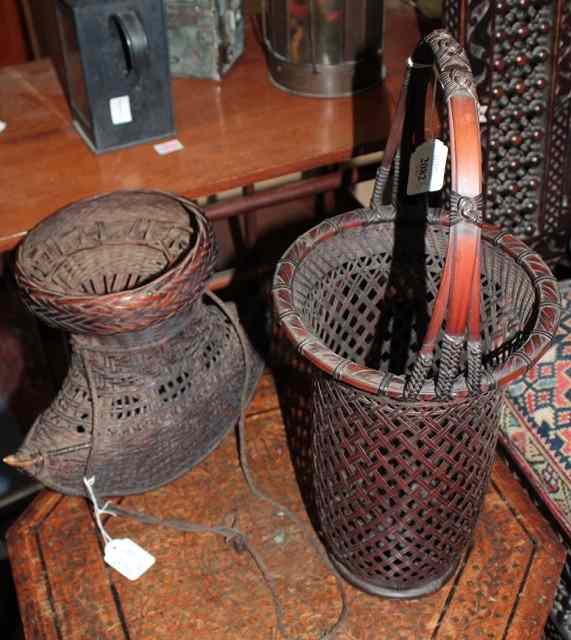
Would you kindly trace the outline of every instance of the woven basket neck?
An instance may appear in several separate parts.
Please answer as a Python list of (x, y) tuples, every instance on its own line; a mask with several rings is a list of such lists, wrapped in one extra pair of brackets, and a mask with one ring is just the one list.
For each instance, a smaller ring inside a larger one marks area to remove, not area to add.
[[(196, 325), (198, 335), (207, 329), (206, 324), (202, 321), (205, 314), (205, 306), (202, 299), (198, 299), (164, 321), (139, 331), (131, 331), (109, 335), (83, 334), (72, 334), (71, 338), (72, 344), (80, 350), (100, 351), (104, 352), (131, 351), (139, 349), (146, 349), (164, 342), (179, 334), (192, 323)], [(200, 340), (201, 336), (197, 335), (195, 339)]]

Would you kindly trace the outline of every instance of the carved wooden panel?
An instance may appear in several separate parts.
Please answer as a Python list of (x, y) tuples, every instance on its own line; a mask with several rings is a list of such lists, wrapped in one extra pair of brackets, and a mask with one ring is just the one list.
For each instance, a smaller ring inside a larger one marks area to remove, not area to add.
[(480, 101), (484, 109), (482, 128), (486, 184), (485, 218), (513, 232), (537, 250), (553, 265), (567, 253), (571, 224), (571, 3), (567, 0), (445, 0), (444, 24), (465, 47), (474, 72)]

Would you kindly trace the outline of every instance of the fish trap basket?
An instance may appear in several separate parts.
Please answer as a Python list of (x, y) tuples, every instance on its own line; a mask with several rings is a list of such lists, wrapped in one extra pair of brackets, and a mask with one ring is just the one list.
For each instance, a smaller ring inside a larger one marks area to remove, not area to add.
[[(196, 204), (171, 194), (155, 192), (117, 192), (72, 204), (47, 218), (30, 232), (18, 251), (14, 272), (25, 304), (42, 320), (70, 333), (71, 356), (69, 369), (60, 391), (48, 409), (38, 417), (19, 452), (10, 459), (49, 487), (68, 494), (85, 494), (83, 478), (95, 476), (96, 488), (101, 495), (124, 495), (153, 489), (176, 478), (202, 460), (237, 422), (241, 411), (241, 400), (247, 359), (259, 371), (261, 360), (252, 352), (247, 355), (227, 313), (203, 296), (217, 254), (212, 227)], [(249, 375), (251, 394), (257, 376)]]
[[(415, 597), (437, 590), (453, 573), (469, 543), (481, 507), (495, 452), (502, 387), (525, 373), (549, 346), (559, 321), (559, 297), (555, 280), (538, 255), (513, 237), (481, 222), (481, 165), (477, 102), (469, 64), (460, 46), (444, 31), (435, 31), (421, 42), (411, 58), (382, 164), (378, 172), (370, 207), (329, 219), (297, 239), (278, 264), (273, 285), (273, 301), (280, 328), (312, 371), (311, 397), (313, 489), (319, 529), (333, 563), (350, 582), (371, 593), (395, 597)], [(398, 179), (405, 167), (409, 150), (423, 140), (425, 94), (434, 67), (443, 90), (451, 137), (451, 210), (425, 208), (425, 195), (408, 197)], [(396, 206), (380, 204), (395, 155)]]

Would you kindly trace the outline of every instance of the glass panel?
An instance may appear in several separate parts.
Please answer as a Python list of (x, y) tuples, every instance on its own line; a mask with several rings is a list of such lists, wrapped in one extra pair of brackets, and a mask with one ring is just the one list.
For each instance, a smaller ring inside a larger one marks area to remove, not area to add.
[(314, 17), (316, 37), (317, 64), (338, 64), (344, 60), (344, 20), (345, 0), (315, 0), (311, 3), (315, 5), (314, 13)]
[(291, 62), (296, 63), (311, 62), (312, 58), (311, 51), (311, 22), (310, 18), (311, 6), (311, 0), (289, 0), (288, 5), (288, 46), (289, 58)]
[(344, 14), (345, 0), (288, 0), (288, 48), (290, 61), (296, 63), (335, 64), (343, 61), (344, 33)]

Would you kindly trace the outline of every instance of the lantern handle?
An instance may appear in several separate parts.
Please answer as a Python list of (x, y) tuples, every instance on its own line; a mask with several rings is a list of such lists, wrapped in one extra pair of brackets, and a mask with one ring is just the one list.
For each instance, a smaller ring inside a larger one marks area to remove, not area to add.
[(149, 47), (148, 39), (142, 23), (137, 13), (133, 10), (125, 10), (112, 14), (111, 19), (117, 27), (124, 45), (124, 50), (127, 61), (127, 68), (135, 73), (139, 78), (141, 77), (148, 59)]

